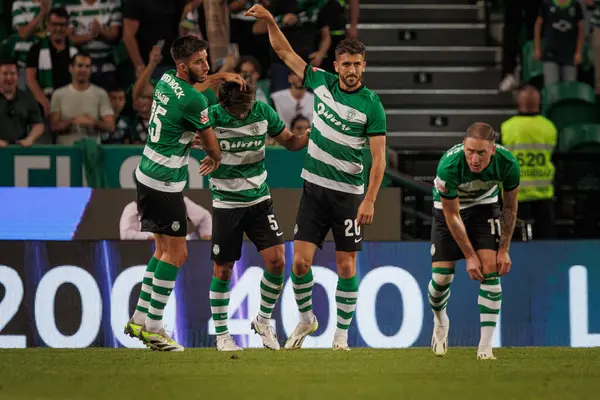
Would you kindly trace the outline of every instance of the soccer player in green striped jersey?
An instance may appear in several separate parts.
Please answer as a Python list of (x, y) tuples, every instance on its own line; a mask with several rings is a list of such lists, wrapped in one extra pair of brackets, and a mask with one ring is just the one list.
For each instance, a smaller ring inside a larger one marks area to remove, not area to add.
[[(509, 272), (511, 266), (509, 248), (516, 221), (518, 202), (518, 188), (520, 181), (520, 169), (518, 161), (510, 151), (495, 143), (495, 131), (490, 125), (478, 122), (473, 124), (467, 129), (463, 143), (450, 148), (442, 157), (439, 163), (433, 189), (434, 205), (431, 239), (432, 279), (428, 286), (428, 297), (434, 316), (434, 328), (432, 338), (432, 351), (439, 356), (445, 355), (448, 347), (449, 320), (446, 311), (457, 260), (466, 258), (467, 271), (471, 279), (480, 281), (480, 290), (478, 299), (481, 333), (477, 354), (477, 359), (494, 359), (492, 348), (493, 335), (498, 321), (502, 299), (502, 292), (499, 277)], [(499, 210), (499, 187), (503, 188), (503, 211)]]
[(224, 83), (218, 91), (219, 104), (211, 106), (209, 112), (222, 153), (221, 166), (210, 175), (213, 203), (212, 258), (214, 262), (214, 274), (210, 287), (210, 305), (217, 336), (217, 350), (222, 351), (237, 351), (241, 349), (234, 341), (228, 330), (229, 283), (235, 261), (240, 259), (244, 232), (264, 258), (265, 270), (260, 283), (261, 300), (258, 315), (251, 323), (252, 329), (259, 335), (265, 347), (279, 351), (280, 345), (271, 324), (271, 315), (283, 288), (285, 261), (283, 233), (276, 217), (266, 180), (267, 176), (264, 161), (267, 135), (274, 139), (288, 150), (297, 151), (307, 147), (308, 133), (297, 136), (289, 131), (276, 113), (269, 105), (255, 100), (255, 90), (250, 84), (242, 91), (236, 83)]
[[(285, 64), (302, 79), (305, 87), (312, 89), (315, 95), (313, 120), (307, 154), (301, 176), (305, 182), (296, 221), (294, 241), (294, 261), (292, 269), (292, 282), (300, 317), (298, 325), (285, 344), (285, 349), (299, 349), (306, 337), (318, 329), (317, 319), (312, 310), (312, 294), (313, 280), (311, 265), (317, 247), (321, 247), (327, 233), (332, 230), (336, 248), (336, 261), (339, 278), (336, 293), (337, 315), (337, 327), (333, 339), (333, 350), (350, 350), (348, 343), (348, 330), (354, 315), (358, 294), (358, 278), (356, 274), (356, 253), (361, 250), (363, 237), (361, 227), (372, 222), (375, 202), (385, 170), (386, 133), (386, 117), (384, 109), (378, 96), (363, 85), (361, 79), (366, 66), (364, 45), (357, 40), (347, 39), (340, 42), (335, 51), (336, 57), (334, 64), (338, 76), (309, 65), (296, 54), (278, 27), (272, 15), (262, 5), (254, 5), (246, 14), (266, 22), (272, 47)], [(368, 142), (373, 160), (368, 189), (365, 194), (362, 152)]]
[[(139, 166), (135, 171), (138, 209), (141, 215), (141, 231), (154, 233), (156, 249), (144, 275), (140, 296), (133, 316), (126, 325), (125, 333), (141, 339), (149, 348), (162, 351), (183, 351), (183, 347), (177, 343), (166, 333), (162, 323), (163, 314), (170, 294), (174, 288), (177, 275), (187, 256), (186, 236), (187, 232), (187, 214), (182, 192), (188, 179), (188, 164), (190, 148), (196, 135), (201, 140), (207, 156), (201, 163), (200, 174), (207, 175), (218, 167), (221, 159), (221, 152), (211, 125), (207, 100), (193, 85), (207, 80), (209, 68), (207, 60), (207, 43), (192, 36), (185, 36), (174, 40), (170, 51), (177, 69), (165, 73), (155, 87), (147, 140)], [(243, 84), (243, 80), (237, 74), (215, 75), (212, 79), (227, 79)]]

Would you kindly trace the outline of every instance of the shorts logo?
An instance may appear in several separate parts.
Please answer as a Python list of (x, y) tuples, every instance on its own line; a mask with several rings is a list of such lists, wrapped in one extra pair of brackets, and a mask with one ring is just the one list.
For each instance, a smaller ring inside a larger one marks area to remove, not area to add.
[(294, 235), (297, 234), (298, 230), (298, 224), (296, 224), (294, 228)]
[(180, 225), (179, 221), (174, 221), (171, 226), (171, 229), (175, 232), (176, 232), (180, 229)]
[(213, 250), (213, 254), (218, 255), (220, 252), (220, 248), (218, 244), (215, 244), (213, 247), (212, 252)]
[(434, 256), (436, 251), (436, 249), (435, 244), (432, 244), (431, 247), (430, 252), (431, 256)]

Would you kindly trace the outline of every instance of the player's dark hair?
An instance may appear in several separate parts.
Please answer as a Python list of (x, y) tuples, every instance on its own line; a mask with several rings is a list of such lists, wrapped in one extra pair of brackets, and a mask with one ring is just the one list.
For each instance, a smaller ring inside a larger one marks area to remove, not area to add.
[(171, 56), (175, 62), (183, 61), (186, 60), (195, 53), (204, 50), (208, 50), (208, 42), (191, 35), (185, 35), (187, 36), (182, 36), (174, 40), (171, 46), (170, 51)]
[(53, 15), (57, 16), (57, 17), (69, 19), (69, 14), (65, 7), (59, 6), (51, 9), (48, 14), (48, 18), (49, 18)]
[(245, 90), (241, 91), (239, 84), (234, 82), (224, 82), (219, 88), (217, 96), (218, 100), (222, 107), (232, 111), (243, 112), (247, 110), (254, 99), (255, 95), (255, 88), (250, 83), (246, 82)]
[(475, 122), (468, 127), (465, 133), (464, 138), (472, 138), (494, 142), (496, 139), (496, 133), (493, 127), (487, 123), (479, 122)]
[(310, 120), (302, 114), (298, 114), (292, 119), (290, 123), (290, 127), (293, 129), (296, 123), (300, 122), (301, 121), (306, 121), (310, 123)]
[(336, 46), (335, 53), (336, 58), (344, 54), (356, 55), (359, 54), (365, 56), (366, 52), (366, 49), (364, 45), (361, 41), (354, 39), (344, 39)]
[(17, 61), (16, 59), (9, 57), (3, 57), (5, 58), (0, 58), (0, 67), (8, 65), (11, 65), (18, 66)]
[(78, 51), (76, 54), (71, 57), (70, 61), (70, 65), (73, 66), (75, 65), (76, 58), (79, 57), (89, 58), (91, 61), (91, 56), (87, 53), (82, 51)]

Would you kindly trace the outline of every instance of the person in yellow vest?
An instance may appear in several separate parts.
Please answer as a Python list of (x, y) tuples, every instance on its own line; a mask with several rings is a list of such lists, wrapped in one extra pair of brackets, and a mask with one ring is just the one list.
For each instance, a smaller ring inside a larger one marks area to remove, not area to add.
[(519, 217), (528, 222), (533, 222), (533, 238), (556, 238), (554, 203), (554, 182), (555, 168), (551, 159), (557, 140), (557, 130), (553, 123), (539, 113), (540, 107), (540, 94), (534, 86), (526, 85), (519, 90), (517, 99), (519, 110), (519, 114), (504, 122), (501, 127), (501, 141), (504, 146), (513, 152), (518, 160), (521, 170), (521, 183), (518, 196), (519, 204)]

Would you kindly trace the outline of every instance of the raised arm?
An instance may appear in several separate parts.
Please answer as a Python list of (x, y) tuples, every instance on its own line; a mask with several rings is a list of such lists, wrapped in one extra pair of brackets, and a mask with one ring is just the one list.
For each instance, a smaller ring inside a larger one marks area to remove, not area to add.
[(307, 63), (296, 53), (295, 53), (289, 42), (285, 37), (279, 28), (272, 14), (261, 5), (255, 5), (247, 11), (244, 15), (254, 17), (260, 20), (264, 20), (267, 24), (270, 43), (274, 50), (282, 61), (295, 73), (302, 79), (304, 79), (304, 73)]

